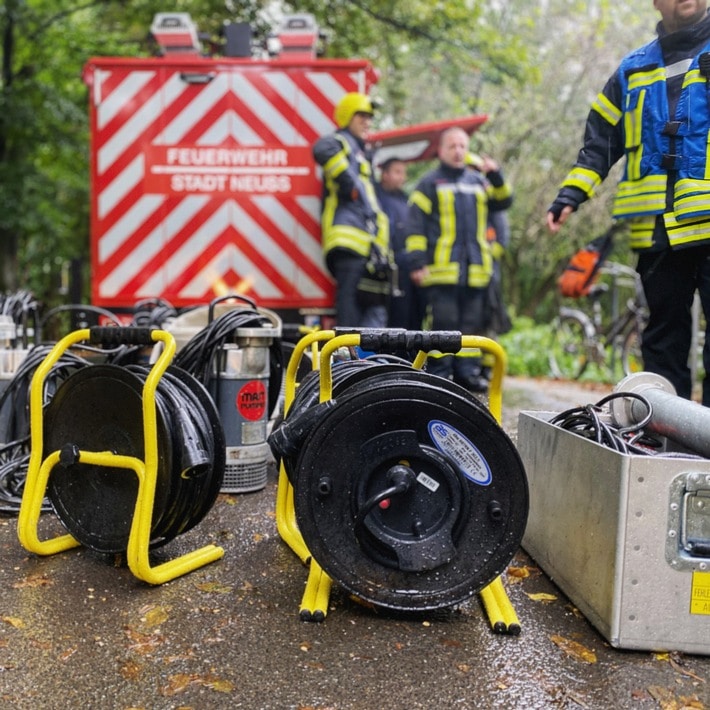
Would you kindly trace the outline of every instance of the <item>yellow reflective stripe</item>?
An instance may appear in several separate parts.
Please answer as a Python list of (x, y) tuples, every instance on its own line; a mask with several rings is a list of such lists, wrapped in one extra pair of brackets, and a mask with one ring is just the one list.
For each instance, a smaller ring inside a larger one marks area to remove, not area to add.
[(502, 201), (509, 198), (512, 194), (512, 187), (506, 183), (498, 187), (490, 186), (487, 191), (488, 196), (493, 199), (498, 201)]
[(649, 71), (633, 73), (629, 78), (628, 83), (628, 90), (632, 91), (639, 88), (647, 86), (659, 81), (665, 81), (665, 67), (658, 67)]
[(435, 245), (433, 261), (438, 265), (450, 263), (451, 251), (455, 240), (456, 232), (455, 193), (450, 187), (442, 188), (437, 188), (437, 195), (439, 207), (439, 220), (440, 234)]
[(348, 152), (349, 151), (343, 150), (337, 153), (327, 161), (323, 167), (323, 171), (327, 178), (334, 179), (344, 172), (349, 167)]
[(627, 175), (630, 180), (636, 180), (640, 178), (641, 174), (641, 161), (643, 156), (642, 133), (642, 125), (643, 111), (646, 95), (646, 91), (644, 90), (639, 93), (635, 107), (631, 110), (627, 110), (624, 115), (625, 146), (627, 153)]
[(456, 354), (457, 357), (480, 358), (482, 354), (481, 348), (461, 348)]
[(595, 172), (589, 169), (581, 167), (575, 167), (570, 172), (562, 183), (562, 187), (575, 187), (582, 190), (590, 198), (594, 195), (594, 191), (597, 186), (601, 184), (601, 177)]
[(674, 201), (674, 211), (675, 217), (679, 220), (690, 219), (704, 215), (710, 215), (710, 195), (706, 194), (694, 195), (678, 200)]
[(389, 218), (382, 212), (377, 212), (377, 233), (374, 240), (384, 254), (389, 254), (390, 248)]
[(616, 199), (613, 208), (612, 213), (614, 218), (622, 218), (652, 214), (661, 214), (665, 208), (665, 198), (661, 199), (657, 199), (652, 196), (635, 196), (625, 199)]
[(689, 85), (695, 83), (706, 83), (706, 79), (701, 75), (699, 69), (696, 68), (688, 71), (684, 76), (683, 84), (682, 88), (685, 89)]
[(499, 242), (495, 241), (489, 243), (491, 254), (494, 260), (498, 260), (502, 257), (505, 252), (505, 249)]
[(667, 175), (652, 175), (640, 180), (634, 181), (624, 181), (619, 184), (613, 207), (613, 217), (620, 218), (637, 217), (642, 215), (659, 214), (665, 210), (666, 202), (666, 191)]
[(706, 137), (706, 148), (705, 165), (704, 180), (710, 180), (710, 131)]
[(365, 231), (353, 227), (342, 225), (333, 225), (324, 230), (323, 239), (323, 248), (326, 253), (332, 249), (338, 247), (349, 249), (363, 256), (369, 256), (372, 240), (372, 236)]
[(482, 262), (480, 265), (474, 264), (469, 265), (468, 274), (468, 285), (474, 287), (487, 285), (493, 270), (493, 259), (489, 243), (487, 239), (487, 199), (485, 195), (478, 193), (476, 194), (477, 206), (477, 215), (478, 217), (476, 238), (481, 252)]
[(410, 197), (410, 204), (416, 205), (423, 212), (427, 215), (430, 215), (432, 211), (432, 203), (430, 199), (420, 191), (414, 191)]
[(669, 240), (671, 246), (696, 242), (705, 242), (710, 240), (710, 221), (706, 219), (699, 221), (682, 223), (678, 222), (673, 213), (665, 213), (664, 219)]
[(491, 273), (483, 266), (479, 264), (473, 264), (468, 266), (468, 272), (467, 276), (468, 280), (468, 285), (471, 287), (485, 287), (490, 281)]
[(418, 251), (427, 251), (427, 240), (426, 236), (422, 235), (415, 235), (409, 235), (406, 239), (405, 244), (407, 252)]
[(639, 180), (633, 181), (625, 180), (619, 183), (618, 190), (619, 194), (625, 196), (635, 194), (647, 193), (656, 194), (665, 194), (667, 182), (667, 174), (656, 174), (654, 175), (649, 175)]
[(616, 106), (602, 93), (600, 93), (592, 105), (592, 110), (593, 110), (600, 114), (603, 119), (613, 126), (617, 125), (621, 119), (622, 115), (621, 109)]
[(637, 250), (651, 247), (653, 242), (653, 233), (656, 216), (636, 218), (629, 220), (630, 230), (629, 245), (631, 249)]
[(706, 195), (710, 194), (710, 181), (689, 178), (685, 178), (677, 181), (674, 186), (674, 195), (676, 199), (699, 193)]
[(424, 278), (422, 285), (425, 286), (439, 284), (457, 284), (459, 279), (459, 265), (456, 263), (450, 263), (448, 264), (430, 264), (428, 268), (429, 272), (428, 276)]

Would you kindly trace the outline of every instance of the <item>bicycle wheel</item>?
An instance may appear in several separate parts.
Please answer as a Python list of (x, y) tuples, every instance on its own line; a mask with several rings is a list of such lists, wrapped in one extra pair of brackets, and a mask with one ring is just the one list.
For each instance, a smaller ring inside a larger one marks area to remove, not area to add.
[(624, 375), (627, 375), (643, 371), (644, 367), (641, 349), (641, 332), (638, 326), (633, 326), (626, 334), (622, 346), (621, 356)]
[(562, 315), (556, 319), (553, 325), (553, 334), (548, 356), (550, 369), (553, 376), (558, 379), (578, 379), (586, 369), (589, 359), (586, 344), (585, 324), (574, 315)]

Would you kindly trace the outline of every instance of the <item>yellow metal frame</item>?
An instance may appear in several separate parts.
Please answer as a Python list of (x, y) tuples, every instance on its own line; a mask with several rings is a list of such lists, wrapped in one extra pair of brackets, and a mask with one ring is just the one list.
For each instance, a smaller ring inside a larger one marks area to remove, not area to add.
[[(148, 374), (142, 390), (142, 404), (144, 447), (144, 460), (111, 452), (79, 451), (77, 462), (85, 464), (125, 469), (134, 472), (139, 481), (137, 497), (127, 545), (127, 562), (132, 573), (141, 580), (154, 585), (161, 584), (223, 557), (224, 549), (211, 544), (152, 567), (149, 558), (150, 537), (157, 479), (158, 451), (155, 395), (158, 383), (172, 360), (176, 349), (174, 337), (166, 331), (152, 330), (151, 339), (163, 342), (162, 351)], [(21, 544), (28, 550), (40, 555), (51, 555), (81, 545), (72, 535), (68, 534), (45, 540), (39, 540), (38, 524), (50, 474), (59, 461), (60, 451), (51, 452), (42, 460), (44, 443), (43, 400), (44, 381), (52, 368), (69, 347), (90, 338), (90, 329), (82, 329), (69, 334), (56, 344), (38, 367), (32, 379), (30, 390), (31, 451), (26, 481), (21, 503), (18, 521), (18, 536)]]
[[(320, 621), (326, 617), (332, 581), (310, 554), (296, 521), (294, 503), (294, 492), (282, 462), (280, 466), (277, 491), (276, 514), (277, 529), (281, 537), (304, 563), (309, 565), (309, 573), (300, 608), (301, 617)], [(338, 349), (357, 347), (360, 343), (361, 333), (339, 334), (332, 329), (309, 333), (298, 342), (288, 363), (285, 382), (284, 409), (286, 414), (294, 400), (297, 384), (296, 380), (299, 365), (306, 350), (311, 349), (313, 368), (319, 370), (320, 383), (319, 398), (322, 403), (332, 398), (332, 357)], [(488, 408), (498, 423), (502, 423), (502, 386), (507, 360), (506, 353), (498, 343), (487, 337), (462, 335), (460, 347), (480, 350), (493, 358)], [(497, 578), (480, 592), (481, 597), (492, 628), (495, 632), (516, 634), (520, 632), (520, 625), (501, 578)], [(420, 350), (412, 363), (414, 368), (421, 369), (427, 360), (428, 353)]]

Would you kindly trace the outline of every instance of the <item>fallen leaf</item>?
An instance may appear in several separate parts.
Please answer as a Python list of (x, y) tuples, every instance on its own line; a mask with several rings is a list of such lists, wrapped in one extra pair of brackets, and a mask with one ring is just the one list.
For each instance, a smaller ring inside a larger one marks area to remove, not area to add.
[(529, 598), (534, 601), (550, 602), (557, 600), (557, 596), (547, 593), (526, 593)]
[(211, 677), (206, 677), (201, 683), (206, 687), (221, 693), (231, 693), (234, 689), (234, 684), (227, 680)]
[(139, 677), (142, 670), (142, 666), (134, 661), (129, 661), (122, 666), (121, 665), (120, 671), (121, 675), (127, 680), (137, 680)]
[(25, 628), (25, 624), (22, 619), (17, 617), (5, 616), (1, 616), (0, 620), (16, 628)]
[(13, 583), (12, 587), (17, 589), (26, 588), (36, 588), (46, 586), (51, 586), (54, 582), (45, 574), (35, 574), (27, 577), (23, 580)]
[(550, 640), (570, 656), (587, 663), (593, 664), (597, 662), (596, 654), (581, 644), (577, 642), (558, 635), (551, 635)]
[(199, 590), (205, 592), (209, 593), (213, 593), (226, 594), (232, 592), (233, 587), (219, 582), (213, 581), (215, 582), (207, 582), (196, 585)]
[(512, 566), (507, 568), (507, 573), (510, 577), (521, 578), (519, 579), (530, 577), (530, 571), (528, 567), (514, 567)]
[(143, 614), (143, 619), (146, 626), (151, 627), (158, 626), (168, 620), (168, 612), (164, 607), (156, 606), (145, 610)]
[(196, 680), (197, 676), (186, 674), (175, 674), (168, 677), (168, 683), (160, 689), (161, 695), (166, 696), (176, 695), (185, 691)]
[(77, 647), (71, 647), (66, 650), (62, 653), (60, 654), (59, 659), (60, 661), (64, 661), (68, 660), (71, 656), (75, 654), (77, 650)]
[(125, 633), (130, 642), (129, 646), (129, 650), (144, 655), (149, 653), (165, 642), (165, 638), (159, 634), (148, 634), (136, 631), (130, 628), (126, 628)]

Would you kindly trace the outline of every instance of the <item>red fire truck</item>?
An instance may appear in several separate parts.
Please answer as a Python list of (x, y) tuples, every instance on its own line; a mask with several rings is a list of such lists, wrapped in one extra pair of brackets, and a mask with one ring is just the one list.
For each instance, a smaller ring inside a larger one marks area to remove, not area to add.
[[(320, 59), (315, 55), (320, 36), (311, 15), (287, 16), (271, 42), (271, 51), (258, 58), (252, 54), (249, 29), (238, 25), (227, 28), (227, 56), (203, 56), (195, 27), (186, 12), (157, 14), (151, 29), (162, 55), (148, 58), (95, 57), (87, 63), (83, 76), (90, 90), (92, 303), (112, 310), (130, 309), (137, 301), (159, 298), (177, 307), (206, 303), (220, 296), (236, 293), (251, 297), (258, 305), (279, 311), (324, 312), (332, 307), (333, 285), (322, 260), (320, 237), (320, 179), (311, 155), (311, 146), (319, 136), (334, 130), (333, 107), (346, 91), (370, 92), (378, 74), (368, 61)], [(408, 160), (431, 156), (432, 142), (445, 123), (457, 123), (472, 132), (487, 119), (482, 115), (450, 122), (384, 132), (373, 137), (382, 151), (398, 146)]]

